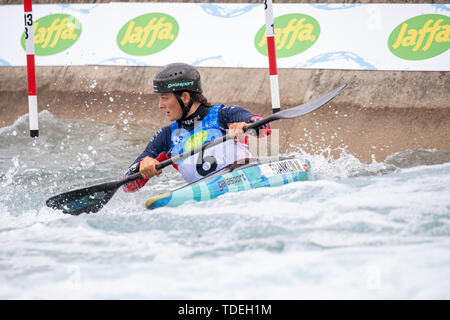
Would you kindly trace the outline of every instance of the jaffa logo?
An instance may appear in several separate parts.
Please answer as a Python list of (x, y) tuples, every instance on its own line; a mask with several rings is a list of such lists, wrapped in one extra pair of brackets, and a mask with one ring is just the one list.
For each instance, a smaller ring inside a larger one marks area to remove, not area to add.
[(126, 53), (135, 56), (142, 56), (154, 54), (165, 49), (175, 41), (179, 31), (179, 26), (176, 20), (170, 15), (162, 13), (149, 13), (134, 18), (127, 22), (120, 30), (117, 36), (117, 43), (120, 49)]
[[(290, 57), (305, 51), (313, 45), (317, 40), (320, 34), (320, 25), (316, 19), (306, 14), (287, 14), (274, 19), (274, 25), (275, 45), (277, 58)], [(256, 34), (254, 42), (257, 51), (266, 56), (268, 55), (267, 48), (266, 28), (264, 24)]]
[(185, 150), (185, 151), (190, 150), (194, 148), (203, 144), (206, 140), (208, 136), (208, 132), (204, 130), (201, 131), (196, 133), (187, 140), (184, 146)]
[[(82, 29), (81, 23), (73, 16), (66, 14), (53, 14), (41, 18), (35, 21), (33, 29), (34, 29), (35, 56), (46, 56), (59, 53), (71, 47), (80, 37)], [(21, 45), (25, 51), (25, 31), (21, 38)]]
[(388, 45), (391, 52), (398, 57), (407, 60), (422, 60), (431, 58), (441, 54), (450, 48), (450, 18), (446, 16), (437, 14), (426, 14), (411, 18), (403, 22), (394, 29), (390, 35), (388, 41)]

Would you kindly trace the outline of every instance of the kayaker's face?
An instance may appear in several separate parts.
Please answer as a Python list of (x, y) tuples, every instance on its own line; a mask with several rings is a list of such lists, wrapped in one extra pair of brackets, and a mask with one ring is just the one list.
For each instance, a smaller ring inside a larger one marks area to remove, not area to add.
[(182, 116), (182, 111), (180, 105), (178, 101), (173, 93), (163, 93), (159, 95), (159, 108), (163, 110), (170, 121), (172, 121), (179, 120)]

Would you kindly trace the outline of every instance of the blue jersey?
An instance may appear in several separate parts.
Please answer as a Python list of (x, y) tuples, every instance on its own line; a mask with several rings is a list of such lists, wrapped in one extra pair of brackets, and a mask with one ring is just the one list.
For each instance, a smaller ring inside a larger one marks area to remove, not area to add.
[[(133, 163), (133, 165), (145, 157), (149, 156), (155, 159), (162, 153), (164, 153), (169, 157), (171, 157), (172, 146), (171, 137), (171, 124), (160, 129), (151, 139), (143, 152)], [(218, 110), (219, 127), (223, 134), (226, 134), (226, 130), (228, 129), (228, 124), (239, 122), (249, 122), (255, 115), (249, 112), (241, 107), (233, 105), (226, 105), (228, 106), (223, 106)], [(189, 131), (192, 129), (182, 123), (182, 127)], [(202, 118), (195, 120), (204, 120)]]

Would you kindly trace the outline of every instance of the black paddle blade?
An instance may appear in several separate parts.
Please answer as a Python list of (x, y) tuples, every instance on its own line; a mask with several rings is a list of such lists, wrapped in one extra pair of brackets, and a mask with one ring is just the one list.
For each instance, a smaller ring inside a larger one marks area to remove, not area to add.
[(61, 210), (66, 214), (77, 215), (84, 213), (93, 213), (97, 212), (110, 200), (119, 187), (105, 188), (104, 185), (91, 187), (80, 189), (60, 194), (50, 198), (46, 201), (46, 205), (51, 208)]

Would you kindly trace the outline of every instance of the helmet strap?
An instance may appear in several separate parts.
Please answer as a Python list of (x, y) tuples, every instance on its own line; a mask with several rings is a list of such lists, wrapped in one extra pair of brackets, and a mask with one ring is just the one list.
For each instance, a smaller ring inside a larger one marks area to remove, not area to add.
[(190, 110), (194, 102), (191, 95), (190, 96), (190, 100), (187, 106), (184, 103), (181, 98), (181, 94), (178, 92), (174, 92), (174, 94), (182, 110), (182, 116), (178, 121), (178, 125), (180, 128), (181, 124), (181, 121), (186, 118), (186, 117)]

